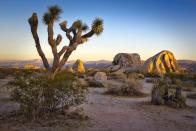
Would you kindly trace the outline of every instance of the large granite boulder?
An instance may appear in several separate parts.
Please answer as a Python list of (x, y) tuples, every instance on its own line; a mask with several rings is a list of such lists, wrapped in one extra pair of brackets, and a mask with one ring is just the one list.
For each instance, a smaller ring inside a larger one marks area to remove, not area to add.
[(140, 55), (136, 53), (121, 53), (117, 54), (114, 58), (112, 63), (113, 65), (107, 68), (112, 71), (117, 71), (121, 70), (122, 72), (129, 68), (130, 69), (137, 70), (139, 67), (140, 69), (140, 67), (142, 63), (140, 57)]
[(151, 73), (159, 75), (162, 75), (166, 73), (176, 72), (178, 71), (177, 64), (176, 60), (172, 52), (165, 50), (162, 51), (157, 54), (146, 60), (143, 66), (143, 69), (144, 73)]
[(132, 66), (136, 64), (141, 64), (141, 62), (140, 55), (136, 53), (121, 53), (117, 54), (114, 58), (112, 63), (114, 64), (112, 65), (120, 65), (122, 67), (128, 67)]
[(84, 62), (83, 61), (78, 59), (73, 66), (73, 69), (76, 74), (84, 74), (85, 73), (85, 69)]

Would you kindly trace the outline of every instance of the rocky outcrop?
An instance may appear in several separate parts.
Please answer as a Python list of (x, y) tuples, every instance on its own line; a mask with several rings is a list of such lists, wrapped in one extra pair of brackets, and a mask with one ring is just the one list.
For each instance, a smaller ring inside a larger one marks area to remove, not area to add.
[(122, 67), (128, 67), (132, 66), (136, 64), (140, 64), (141, 62), (140, 55), (136, 53), (121, 53), (117, 54), (114, 58), (113, 63), (113, 65), (120, 65)]
[(142, 64), (140, 57), (140, 55), (136, 53), (121, 53), (117, 54), (114, 58), (112, 63), (113, 65), (107, 68), (112, 71), (125, 70), (128, 68), (130, 68), (134, 70), (137, 70), (140, 65), (141, 67), (141, 62)]
[(164, 75), (162, 74), (173, 72), (177, 72), (178, 68), (177, 70), (177, 63), (175, 58), (172, 52), (165, 50), (164, 50), (145, 61), (144, 66), (143, 64), (143, 69), (144, 73), (151, 73), (159, 75)]
[(95, 80), (98, 81), (103, 81), (107, 80), (107, 76), (106, 73), (102, 72), (97, 72), (94, 77)]
[(85, 72), (84, 62), (83, 61), (78, 59), (73, 66), (73, 69), (75, 73), (80, 74), (84, 74)]

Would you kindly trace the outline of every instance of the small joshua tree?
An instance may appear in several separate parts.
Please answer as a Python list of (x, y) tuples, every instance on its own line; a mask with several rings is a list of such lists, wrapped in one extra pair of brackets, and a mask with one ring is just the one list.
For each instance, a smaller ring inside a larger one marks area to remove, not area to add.
[(63, 67), (74, 50), (76, 50), (77, 46), (86, 42), (87, 42), (88, 38), (92, 37), (94, 35), (100, 35), (103, 31), (103, 20), (99, 18), (96, 18), (93, 22), (90, 30), (86, 33), (84, 33), (88, 30), (88, 26), (80, 20), (79, 20), (74, 21), (70, 28), (67, 27), (67, 21), (64, 21), (59, 24), (61, 29), (65, 32), (67, 39), (68, 37), (69, 43), (67, 47), (66, 45), (59, 51), (57, 50), (57, 46), (60, 45), (60, 44), (62, 40), (62, 36), (58, 33), (57, 38), (54, 38), (54, 34), (53, 27), (54, 23), (59, 20), (62, 9), (55, 5), (56, 6), (51, 6), (49, 7), (47, 12), (43, 15), (43, 23), (47, 25), (48, 37), (48, 43), (51, 47), (52, 52), (54, 57), (53, 58), (53, 63), (51, 67), (50, 66), (46, 57), (41, 47), (39, 37), (37, 32), (38, 26), (38, 18), (36, 13), (33, 13), (31, 17), (28, 19), (29, 25), (30, 25), (32, 34), (35, 41), (36, 46), (38, 53), (42, 60), (44, 66), (49, 73), (50, 78), (53, 79), (58, 72), (60, 72)]

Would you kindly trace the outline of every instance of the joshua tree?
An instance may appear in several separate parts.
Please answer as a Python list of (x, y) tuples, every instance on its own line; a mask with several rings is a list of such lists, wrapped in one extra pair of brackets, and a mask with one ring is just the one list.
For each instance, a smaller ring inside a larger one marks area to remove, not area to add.
[(88, 31), (88, 26), (80, 20), (78, 20), (74, 21), (72, 25), (68, 28), (67, 25), (67, 21), (64, 21), (59, 24), (61, 29), (64, 31), (69, 41), (69, 44), (64, 46), (63, 47), (60, 51), (57, 50), (57, 46), (61, 44), (62, 38), (62, 37), (59, 33), (56, 38), (54, 38), (54, 34), (53, 27), (54, 23), (59, 20), (62, 9), (55, 5), (56, 6), (51, 6), (49, 7), (47, 12), (43, 15), (43, 19), (42, 19), (44, 24), (47, 25), (48, 37), (48, 43), (51, 47), (52, 52), (54, 57), (53, 58), (53, 63), (51, 67), (50, 66), (46, 57), (41, 47), (39, 37), (37, 32), (38, 24), (38, 18), (36, 13), (33, 13), (31, 17), (28, 20), (34, 40), (36, 45), (37, 51), (43, 62), (44, 66), (48, 72), (51, 79), (52, 78), (53, 79), (57, 72), (61, 71), (61, 70), (74, 50), (76, 50), (77, 46), (86, 42), (87, 42), (88, 38), (92, 37), (94, 35), (100, 35), (103, 31), (103, 20), (99, 18), (96, 18), (92, 23), (91, 29), (86, 33), (87, 29)]

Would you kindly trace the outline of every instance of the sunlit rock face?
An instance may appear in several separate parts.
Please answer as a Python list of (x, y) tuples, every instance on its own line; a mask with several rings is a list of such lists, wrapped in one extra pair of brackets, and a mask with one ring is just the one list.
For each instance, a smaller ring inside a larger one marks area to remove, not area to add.
[(25, 66), (24, 64), (24, 69), (40, 69), (40, 67), (30, 64), (26, 64)]
[(82, 74), (86, 72), (85, 71), (84, 62), (83, 61), (78, 59), (73, 66), (74, 72), (78, 74)]
[(143, 66), (143, 71), (146, 73), (153, 73), (159, 75), (164, 75), (162, 74), (173, 72), (177, 72), (178, 68), (177, 70), (177, 63), (175, 58), (172, 52), (165, 50), (164, 50), (145, 61), (145, 62)]

